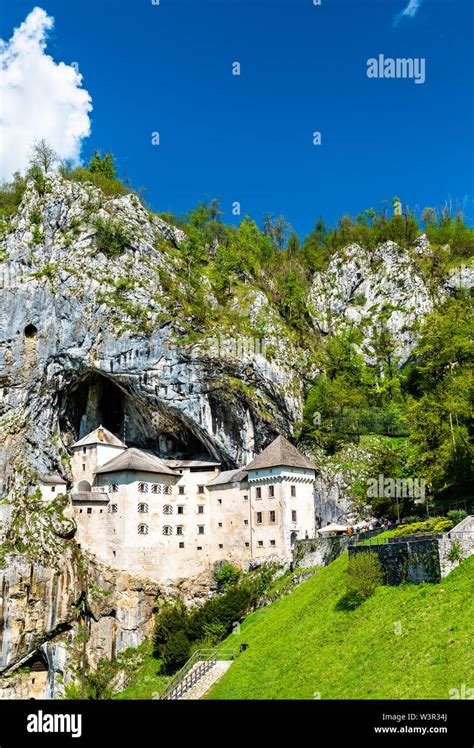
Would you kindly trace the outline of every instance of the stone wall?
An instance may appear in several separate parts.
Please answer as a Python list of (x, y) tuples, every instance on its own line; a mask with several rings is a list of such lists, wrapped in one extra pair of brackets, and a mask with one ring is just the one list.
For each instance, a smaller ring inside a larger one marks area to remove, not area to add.
[(438, 544), (441, 573), (441, 577), (447, 576), (452, 570), (458, 566), (461, 561), (467, 558), (474, 553), (474, 516), (467, 517), (452, 530), (440, 539)]
[(385, 583), (391, 585), (398, 585), (404, 581), (417, 584), (423, 582), (437, 582), (441, 579), (437, 539), (405, 541), (376, 545), (362, 546), (352, 546), (348, 549), (350, 557), (358, 553), (369, 552), (377, 553), (385, 574)]

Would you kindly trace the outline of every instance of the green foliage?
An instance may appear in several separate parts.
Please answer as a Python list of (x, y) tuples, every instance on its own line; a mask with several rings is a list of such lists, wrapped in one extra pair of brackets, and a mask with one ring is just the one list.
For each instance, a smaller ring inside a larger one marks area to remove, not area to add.
[(13, 180), (10, 182), (4, 182), (0, 187), (0, 218), (4, 219), (9, 218), (16, 213), (21, 202), (27, 185), (27, 180), (17, 172), (13, 176)]
[(234, 565), (229, 562), (225, 562), (219, 566), (214, 573), (214, 577), (217, 583), (218, 590), (224, 590), (230, 588), (238, 581), (240, 574), (239, 570)]
[(117, 175), (116, 165), (114, 156), (109, 152), (102, 156), (98, 150), (95, 150), (93, 155), (89, 160), (88, 169), (91, 174), (99, 174), (109, 180), (114, 180)]
[(457, 538), (453, 543), (447, 554), (447, 559), (452, 563), (461, 562), (464, 558), (464, 552), (462, 546)]
[(376, 553), (372, 553), (368, 551), (363, 551), (350, 556), (347, 572), (349, 590), (354, 592), (363, 599), (366, 599), (374, 594), (376, 588), (384, 583), (384, 576), (380, 561)]
[(181, 666), (186, 662), (190, 655), (191, 644), (189, 639), (184, 631), (177, 631), (170, 634), (160, 649), (160, 658), (167, 670), (173, 670)]
[(451, 510), (447, 512), (447, 517), (453, 522), (453, 526), (455, 526), (464, 520), (468, 516), (466, 510)]
[(452, 520), (441, 516), (437, 516), (424, 521), (416, 522), (409, 524), (403, 524), (396, 528), (394, 535), (399, 536), (429, 533), (440, 533), (450, 531), (454, 525)]
[(72, 181), (82, 184), (86, 184), (90, 183), (101, 190), (104, 195), (111, 198), (121, 196), (130, 193), (132, 190), (125, 185), (120, 179), (110, 177), (101, 171), (92, 171), (84, 167), (78, 167), (72, 170), (65, 170), (62, 175)]
[(118, 220), (111, 217), (98, 217), (94, 223), (96, 231), (96, 242), (97, 250), (109, 258), (117, 257), (123, 254), (131, 242), (131, 236), (128, 230)]

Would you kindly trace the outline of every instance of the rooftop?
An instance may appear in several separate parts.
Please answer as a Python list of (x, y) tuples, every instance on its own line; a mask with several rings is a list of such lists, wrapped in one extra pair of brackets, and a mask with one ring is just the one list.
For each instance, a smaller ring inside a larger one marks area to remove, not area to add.
[(127, 447), (122, 441), (106, 428), (100, 425), (99, 427), (81, 439), (73, 443), (70, 448), (73, 448), (97, 444), (103, 444), (125, 448)]
[(208, 483), (207, 486), (211, 486), (227, 484), (229, 483), (242, 481), (246, 479), (248, 474), (246, 469), (239, 468), (232, 470), (224, 471), (222, 472)]
[(163, 474), (167, 474), (177, 476), (177, 473), (174, 471), (159, 458), (136, 448), (128, 448), (123, 452), (98, 468), (94, 473), (99, 474), (123, 471), (136, 471)]
[(280, 435), (244, 468), (248, 471), (280, 466), (301, 468), (315, 470), (314, 464), (284, 437)]
[(63, 478), (57, 474), (49, 474), (47, 475), (40, 475), (39, 477), (41, 482), (45, 484), (65, 484), (68, 482)]

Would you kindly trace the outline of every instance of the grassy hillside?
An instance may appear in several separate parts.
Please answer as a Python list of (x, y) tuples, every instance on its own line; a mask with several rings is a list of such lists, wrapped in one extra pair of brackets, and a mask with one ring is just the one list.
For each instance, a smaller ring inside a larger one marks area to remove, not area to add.
[(245, 642), (250, 648), (243, 652), (208, 697), (216, 699), (337, 699), (422, 699), (449, 699), (449, 690), (471, 682), (474, 665), (473, 626), (474, 556), (467, 560), (439, 584), (405, 585), (398, 587), (379, 587), (373, 597), (351, 611), (345, 604), (345, 575), (348, 559), (346, 553), (299, 587), (289, 596), (251, 615), (244, 621), (239, 634), (232, 634), (224, 644), (235, 646)]

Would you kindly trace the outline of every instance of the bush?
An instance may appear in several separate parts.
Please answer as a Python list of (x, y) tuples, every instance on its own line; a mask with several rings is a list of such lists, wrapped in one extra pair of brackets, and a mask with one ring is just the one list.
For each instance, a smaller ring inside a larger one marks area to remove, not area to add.
[(190, 654), (191, 644), (189, 639), (185, 632), (181, 630), (173, 633), (169, 636), (166, 642), (161, 648), (161, 652), (160, 657), (164, 665), (167, 670), (173, 670), (183, 665), (188, 659)]
[(240, 572), (234, 565), (226, 561), (215, 570), (214, 576), (219, 590), (225, 590), (235, 585), (240, 576)]
[(112, 218), (99, 217), (94, 224), (96, 231), (96, 244), (98, 251), (103, 253), (108, 258), (119, 256), (124, 253), (126, 249), (131, 243), (131, 236), (125, 227), (119, 222)]
[(458, 524), (462, 521), (468, 516), (466, 511), (462, 510), (450, 510), (452, 511), (448, 511), (447, 516), (454, 524), (454, 526)]
[(416, 523), (418, 523), (422, 521), (420, 516), (414, 515), (413, 515), (402, 518), (400, 524), (402, 525), (406, 525)]
[(384, 583), (384, 575), (382, 567), (378, 557), (376, 553), (363, 551), (351, 556), (349, 560), (348, 571), (349, 592), (356, 592), (361, 598), (366, 599), (374, 593), (376, 587)]
[(461, 545), (459, 540), (455, 540), (447, 554), (447, 558), (451, 563), (460, 562), (464, 559), (464, 553)]
[(168, 605), (162, 608), (157, 616), (156, 621), (153, 640), (153, 655), (162, 659), (162, 655), (163, 649), (171, 636), (181, 631), (186, 631), (189, 624), (189, 615), (183, 603), (180, 601), (172, 605)]
[(453, 521), (441, 516), (436, 516), (438, 517), (431, 518), (425, 521), (399, 526), (395, 532), (395, 536), (411, 535), (438, 532), (446, 532), (453, 528)]

